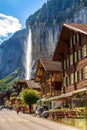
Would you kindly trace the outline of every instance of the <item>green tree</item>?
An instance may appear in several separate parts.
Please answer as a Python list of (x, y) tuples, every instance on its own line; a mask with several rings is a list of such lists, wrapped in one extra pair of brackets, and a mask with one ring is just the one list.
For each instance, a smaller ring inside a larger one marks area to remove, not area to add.
[(23, 103), (27, 104), (29, 107), (29, 113), (31, 113), (31, 106), (37, 102), (38, 99), (39, 101), (39, 95), (37, 91), (32, 89), (26, 89), (22, 90), (22, 92), (20, 94), (21, 100), (22, 98)]

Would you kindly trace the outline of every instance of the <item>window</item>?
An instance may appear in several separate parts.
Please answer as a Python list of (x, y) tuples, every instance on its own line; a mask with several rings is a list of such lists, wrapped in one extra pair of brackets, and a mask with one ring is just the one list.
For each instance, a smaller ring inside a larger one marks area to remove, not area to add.
[(63, 86), (66, 87), (66, 77), (64, 77), (63, 80)]
[(79, 42), (79, 34), (77, 34), (77, 42)]
[(50, 91), (50, 86), (47, 86), (46, 89), (46, 93), (49, 93)]
[(64, 69), (66, 69), (66, 60), (64, 60)]
[(83, 79), (86, 79), (87, 77), (87, 67), (86, 65), (83, 69)]
[(45, 95), (45, 88), (42, 88), (42, 94)]
[(70, 57), (70, 65), (73, 65), (73, 54), (71, 54)]
[(76, 38), (74, 34), (73, 36), (73, 44), (75, 44), (76, 40)]
[(82, 56), (83, 58), (87, 56), (87, 45), (85, 44), (82, 49)]
[(75, 71), (75, 82), (79, 81), (78, 80), (78, 76), (77, 78), (78, 74), (77, 76), (77, 71)]
[(77, 52), (74, 53), (75, 59), (75, 64), (77, 61)]
[(67, 67), (69, 67), (69, 58), (67, 58)]
[(68, 75), (67, 77), (67, 86), (71, 85), (70, 84), (70, 79)]
[(70, 80), (71, 84), (74, 84), (74, 74), (73, 72), (70, 76)]
[(82, 80), (82, 73), (80, 69), (78, 75), (79, 73), (79, 81)]
[(70, 48), (72, 48), (72, 36), (70, 39)]
[(81, 50), (78, 50), (78, 61), (81, 60)]

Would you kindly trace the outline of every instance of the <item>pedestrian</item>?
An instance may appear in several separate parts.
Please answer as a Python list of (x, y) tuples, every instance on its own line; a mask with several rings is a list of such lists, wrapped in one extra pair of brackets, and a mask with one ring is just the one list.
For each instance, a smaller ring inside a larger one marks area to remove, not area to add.
[(17, 115), (19, 112), (19, 107), (17, 107), (16, 109)]

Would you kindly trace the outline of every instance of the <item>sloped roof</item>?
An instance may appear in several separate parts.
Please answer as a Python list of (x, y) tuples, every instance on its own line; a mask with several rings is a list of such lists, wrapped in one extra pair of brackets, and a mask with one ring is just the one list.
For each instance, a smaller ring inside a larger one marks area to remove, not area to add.
[(45, 71), (61, 71), (61, 62), (57, 61), (53, 61), (52, 59), (46, 58), (40, 58), (39, 60), (41, 61), (43, 68), (44, 66)]
[(52, 59), (46, 58), (39, 58), (37, 67), (36, 72), (35, 78), (35, 82), (39, 82), (41, 78), (41, 77), (44, 73), (45, 72), (60, 72), (58, 73), (62, 72), (61, 66), (61, 62), (57, 61), (53, 61)]
[(28, 86), (28, 88), (39, 89), (40, 87), (41, 86), (37, 84), (39, 83), (34, 82), (34, 80), (19, 80), (19, 82), (24, 83), (26, 83)]
[(29, 88), (38, 89), (40, 88), (40, 84), (39, 86), (38, 83), (35, 83), (34, 80), (29, 80), (25, 81), (27, 82)]
[(87, 24), (80, 24), (70, 23), (66, 23), (62, 25), (64, 26), (68, 29), (72, 30), (86, 34), (87, 34)]
[(57, 43), (53, 56), (53, 60), (55, 61), (60, 60), (61, 61), (63, 54), (65, 50), (66, 46), (64, 43), (65, 42), (67, 42), (69, 38), (73, 35), (73, 32), (78, 33), (82, 33), (86, 35), (87, 35), (87, 24), (83, 24), (69, 23), (64, 23), (61, 30), (59, 38), (57, 42)]

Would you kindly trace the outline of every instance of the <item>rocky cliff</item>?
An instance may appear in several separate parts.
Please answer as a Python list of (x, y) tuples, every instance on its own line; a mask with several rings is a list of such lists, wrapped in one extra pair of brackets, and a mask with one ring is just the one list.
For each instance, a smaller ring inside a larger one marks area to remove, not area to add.
[(31, 76), (32, 74), (31, 78), (34, 74), (36, 69), (37, 62), (39, 57), (52, 57), (54, 49), (55, 49), (55, 45), (57, 40), (57, 37), (59, 33), (59, 26), (49, 27), (37, 26), (36, 28), (32, 29), (32, 47), (33, 45), (32, 49), (33, 47), (32, 54), (32, 72)]
[[(41, 9), (27, 19), (26, 24), (26, 29), (16, 32), (11, 38), (3, 43), (2, 44), (0, 47), (0, 79), (4, 77), (14, 71), (15, 69), (20, 68), (20, 72), (19, 74), (21, 79), (22, 79), (26, 78), (24, 76), (25, 70), (24, 65), (25, 53), (24, 48), (27, 37), (28, 28), (31, 27), (32, 35), (32, 47), (33, 45), (32, 54), (32, 69), (31, 78), (33, 78), (35, 73), (38, 57), (52, 57), (56, 44), (56, 42), (60, 33), (61, 26), (63, 22), (68, 22), (83, 23), (87, 23), (87, 7), (82, 5), (78, 3), (76, 3), (76, 7), (79, 6), (79, 7), (76, 11), (75, 4), (68, 4), (66, 0), (66, 3), (67, 7), (66, 9), (64, 3), (60, 4), (61, 6), (57, 12), (57, 6), (60, 6), (56, 4), (53, 4), (56, 6), (56, 10), (54, 13), (52, 12), (53, 7), (49, 10), (47, 10), (48, 7), (50, 7), (50, 1), (53, 2), (52, 0), (49, 1), (48, 2), (49, 6), (47, 7), (46, 3), (42, 8), (43, 9), (45, 8), (47, 11), (47, 13), (45, 13)], [(68, 13), (68, 15), (64, 14), (64, 10), (66, 14), (67, 11)], [(58, 19), (60, 18), (59, 22), (57, 19), (57, 15), (58, 15)], [(62, 15), (61, 8), (63, 11), (63, 17)], [(43, 12), (45, 14), (43, 16), (43, 18), (42, 16)], [(51, 11), (53, 14), (54, 15), (51, 15)], [(48, 18), (47, 15), (49, 15), (50, 16)], [(70, 9), (70, 8), (72, 8), (71, 12)], [(39, 20), (36, 21), (36, 19), (39, 19)], [(54, 0), (55, 2), (57, 1), (55, 0)], [(56, 15), (54, 14), (56, 12)], [(64, 20), (63, 18), (64, 15)], [(73, 13), (72, 11), (73, 9)], [(52, 19), (53, 17), (53, 21)], [(48, 13), (49, 11), (49, 14)]]
[[(26, 40), (27, 32), (26, 34), (26, 29), (19, 31), (14, 34), (9, 40), (3, 42), (0, 46), (0, 79), (1, 79), (6, 76), (13, 72), (14, 71), (18, 68), (20, 68), (20, 72), (22, 72), (23, 71), (21, 70), (23, 67), (23, 58), (25, 54), (24, 51), (24, 41)], [(24, 75), (21, 73), (22, 77)]]

